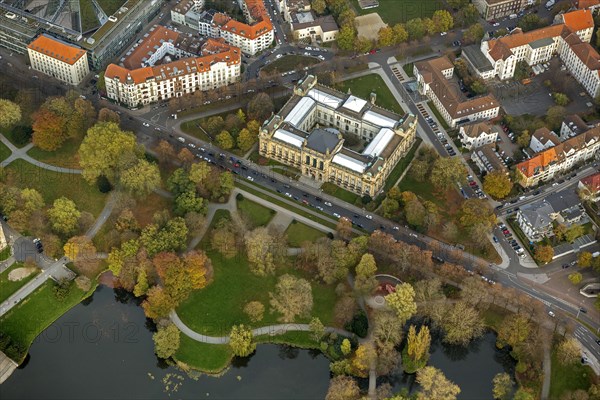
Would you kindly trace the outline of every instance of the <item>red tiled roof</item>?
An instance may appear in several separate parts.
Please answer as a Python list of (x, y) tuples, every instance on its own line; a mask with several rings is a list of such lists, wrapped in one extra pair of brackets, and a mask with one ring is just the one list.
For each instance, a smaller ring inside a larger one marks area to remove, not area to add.
[(251, 18), (256, 21), (252, 24), (248, 24), (235, 20), (224, 14), (218, 12), (213, 18), (213, 22), (220, 26), (224, 30), (231, 32), (244, 37), (248, 39), (253, 40), (271, 31), (273, 28), (267, 9), (265, 8), (263, 0), (244, 0)]
[(72, 65), (85, 55), (86, 51), (73, 45), (67, 44), (45, 35), (41, 35), (28, 45), (28, 48), (66, 63)]
[(588, 177), (581, 179), (581, 183), (587, 187), (590, 191), (590, 192), (595, 193), (600, 192), (600, 172), (597, 173), (592, 175)]
[(577, 10), (566, 13), (563, 14), (563, 20), (566, 25), (573, 30), (578, 31), (588, 29), (594, 27), (594, 20), (591, 11), (586, 9)]

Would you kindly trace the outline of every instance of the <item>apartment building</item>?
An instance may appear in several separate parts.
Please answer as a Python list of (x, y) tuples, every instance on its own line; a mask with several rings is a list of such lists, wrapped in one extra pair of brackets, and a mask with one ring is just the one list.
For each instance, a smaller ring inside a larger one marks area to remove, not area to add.
[(532, 0), (473, 0), (472, 2), (479, 12), (482, 17), (487, 20), (499, 19), (519, 12), (525, 9), (525, 7), (534, 3)]
[(519, 177), (518, 181), (524, 187), (529, 187), (551, 179), (557, 174), (569, 170), (579, 162), (584, 162), (600, 155), (600, 127), (595, 127), (583, 133), (567, 140), (555, 146), (536, 154), (531, 158), (516, 165), (515, 171)]
[(446, 56), (415, 62), (413, 70), (417, 81), (419, 93), (428, 96), (433, 102), (448, 125), (454, 128), (457, 124), (472, 121), (493, 119), (499, 115), (500, 105), (492, 94), (468, 98), (459, 90), (458, 82), (453, 80), (454, 66)]
[[(278, 113), (264, 123), (259, 134), (259, 151), (261, 155), (301, 170), (303, 175), (311, 178), (318, 182), (331, 182), (345, 189), (361, 195), (375, 196), (383, 189), (386, 179), (400, 159), (406, 155), (415, 140), (417, 119), (414, 115), (408, 114), (403, 117), (375, 105), (376, 97), (373, 93), (368, 101), (318, 84), (316, 76), (308, 75), (295, 86), (293, 96)], [(344, 145), (344, 134), (355, 136), (359, 139), (368, 143), (361, 152)]]
[(542, 151), (553, 147), (561, 143), (556, 134), (545, 127), (543, 127), (538, 129), (532, 134), (529, 146), (534, 153), (537, 153)]
[(223, 38), (228, 43), (241, 49), (243, 53), (253, 55), (266, 49), (272, 44), (275, 37), (273, 26), (263, 0), (244, 0), (239, 2), (245, 17), (248, 23), (237, 21), (225, 14), (214, 10), (203, 10), (204, 0), (183, 0), (171, 10), (172, 21), (198, 30), (200, 35), (215, 38)]
[(487, 121), (482, 122), (478, 122), (461, 126), (459, 130), (459, 137), (464, 148), (471, 150), (489, 144), (493, 144), (496, 142), (499, 130)]
[(547, 62), (557, 54), (571, 74), (585, 89), (593, 98), (600, 94), (600, 54), (589, 44), (594, 28), (594, 23), (592, 12), (586, 9), (573, 11), (558, 15), (554, 25), (527, 32), (517, 29), (513, 30), (510, 34), (496, 39), (482, 41), (479, 50), (471, 49), (467, 52), (463, 52), (471, 70), (482, 79), (490, 79), (496, 76), (502, 80), (513, 78), (517, 62), (523, 61), (531, 66)]
[(78, 85), (90, 71), (88, 63), (87, 52), (76, 46), (62, 41), (45, 34), (42, 34), (27, 46), (30, 63), (32, 69), (53, 77), (73, 86)]
[[(199, 53), (192, 56), (188, 51), (196, 46), (194, 41), (186, 41), (187, 37), (182, 37), (176, 32), (161, 27), (153, 30), (144, 43), (140, 44), (120, 65), (112, 64), (106, 69), (105, 78), (107, 97), (132, 108), (143, 106), (158, 101), (180, 96), (199, 90), (211, 90), (237, 82), (240, 76), (241, 53), (239, 48), (227, 44), (224, 39), (208, 39), (199, 46)], [(160, 53), (163, 58), (153, 56)], [(186, 57), (171, 61), (180, 56)]]
[(586, 131), (591, 128), (578, 114), (574, 114), (572, 115), (567, 115), (562, 122), (559, 136), (561, 141), (563, 141), (569, 138), (580, 134)]
[(323, 43), (333, 41), (336, 39), (339, 32), (339, 28), (333, 16), (329, 15), (315, 18), (314, 14), (311, 12), (300, 13), (294, 14), (291, 25), (291, 29), (295, 40), (301, 40), (307, 38), (313, 41), (319, 40)]

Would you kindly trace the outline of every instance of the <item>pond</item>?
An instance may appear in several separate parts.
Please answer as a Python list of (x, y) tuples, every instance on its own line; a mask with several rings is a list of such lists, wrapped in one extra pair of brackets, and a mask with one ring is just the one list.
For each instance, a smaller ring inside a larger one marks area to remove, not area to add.
[[(0, 387), (1, 399), (100, 399), (113, 398), (134, 399), (183, 398), (256, 399), (324, 399), (329, 381), (329, 361), (317, 351), (294, 349), (277, 345), (259, 345), (255, 354), (249, 358), (235, 360), (231, 369), (219, 378), (204, 375), (194, 379), (158, 360), (153, 353), (152, 329), (135, 299), (127, 293), (101, 285), (91, 298), (73, 308), (40, 335), (33, 344), (26, 362)], [(490, 398), (491, 380), (496, 373), (513, 368), (506, 355), (494, 349), (494, 335), (489, 333), (466, 350), (447, 348), (435, 340), (432, 344), (431, 364), (443, 370), (448, 377), (459, 385), (463, 392), (459, 399)], [(396, 388), (412, 384), (414, 379), (409, 376), (393, 376), (387, 378)]]

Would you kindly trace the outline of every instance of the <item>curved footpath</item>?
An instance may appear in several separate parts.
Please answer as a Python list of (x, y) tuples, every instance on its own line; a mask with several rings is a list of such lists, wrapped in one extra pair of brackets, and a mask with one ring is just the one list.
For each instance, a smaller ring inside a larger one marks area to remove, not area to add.
[[(174, 310), (169, 315), (171, 320), (185, 335), (194, 340), (202, 343), (217, 344), (227, 344), (229, 341), (229, 336), (222, 336), (218, 337), (205, 335), (196, 332), (187, 326), (180, 318)], [(266, 326), (254, 329), (252, 332), (255, 337), (267, 335), (273, 336), (283, 334), (289, 332), (303, 332), (310, 331), (310, 326), (307, 324), (298, 324), (290, 323), (288, 324), (279, 324)], [(350, 337), (354, 335), (346, 330), (326, 326), (325, 331), (329, 333), (331, 332)]]
[(21, 159), (33, 165), (41, 168), (47, 170), (60, 173), (75, 174), (82, 174), (82, 169), (67, 168), (55, 166), (37, 160), (28, 155), (27, 153), (33, 146), (32, 142), (22, 148), (18, 148), (2, 135), (0, 135), (0, 141), (10, 149), (11, 155), (0, 163), (0, 167), (5, 167), (17, 159)]

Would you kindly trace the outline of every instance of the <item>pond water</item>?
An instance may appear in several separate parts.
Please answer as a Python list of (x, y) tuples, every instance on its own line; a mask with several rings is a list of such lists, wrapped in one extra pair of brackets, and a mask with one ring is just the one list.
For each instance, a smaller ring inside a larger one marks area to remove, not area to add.
[[(236, 359), (231, 369), (221, 377), (202, 376), (195, 380), (159, 361), (153, 353), (152, 333), (142, 310), (131, 295), (101, 285), (91, 298), (78, 305), (64, 315), (38, 337), (32, 346), (27, 360), (0, 388), (0, 399), (103, 399), (112, 398), (135, 399), (179, 398), (266, 399), (323, 399), (329, 383), (329, 361), (317, 351), (302, 350), (276, 345), (260, 345), (254, 355), (245, 359)], [(493, 349), (494, 336), (491, 332), (465, 350), (448, 348), (434, 340), (430, 363), (443, 370), (448, 377), (459, 385), (463, 391), (459, 399), (477, 399), (490, 398), (491, 380), (496, 373), (505, 370), (511, 371), (513, 363), (507, 362), (506, 355)], [(387, 378), (396, 388), (412, 384), (414, 378), (400, 375)]]

